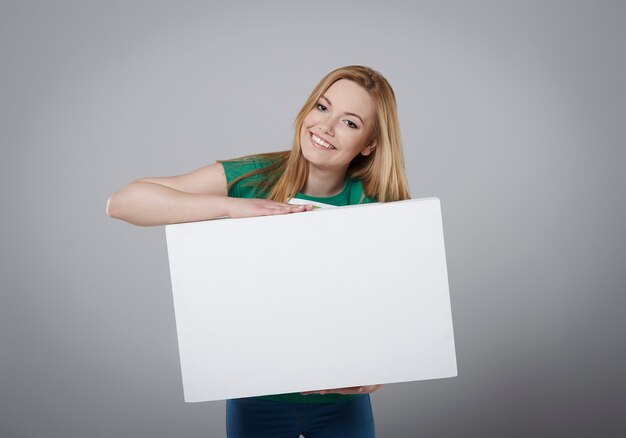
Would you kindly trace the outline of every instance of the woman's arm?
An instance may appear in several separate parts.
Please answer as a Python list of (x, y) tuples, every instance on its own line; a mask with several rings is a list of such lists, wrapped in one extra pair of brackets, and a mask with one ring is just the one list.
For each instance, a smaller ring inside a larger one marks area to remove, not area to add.
[(122, 189), (109, 197), (107, 204), (106, 211), (109, 216), (137, 225), (146, 226), (214, 219), (220, 217), (242, 217), (289, 213), (312, 209), (309, 207), (297, 206), (261, 199), (245, 199), (228, 197), (226, 177), (221, 163), (215, 163), (183, 175), (168, 177), (143, 178), (132, 182)]

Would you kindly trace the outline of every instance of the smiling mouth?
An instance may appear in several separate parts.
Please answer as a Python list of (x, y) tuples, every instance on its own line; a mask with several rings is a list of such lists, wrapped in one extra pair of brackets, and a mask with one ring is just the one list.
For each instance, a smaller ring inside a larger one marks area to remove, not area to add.
[(310, 133), (310, 138), (311, 140), (314, 145), (327, 150), (331, 150), (336, 149), (334, 146), (312, 133)]

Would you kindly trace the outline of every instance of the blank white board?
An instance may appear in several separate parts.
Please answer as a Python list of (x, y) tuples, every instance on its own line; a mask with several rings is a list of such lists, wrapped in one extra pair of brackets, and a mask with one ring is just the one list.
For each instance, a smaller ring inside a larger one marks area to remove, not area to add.
[(440, 204), (438, 197), (395, 202), (358, 205), (283, 215), (235, 219), (223, 219), (166, 226), (167, 242), (185, 401), (194, 402), (365, 385), (412, 381), (457, 376), (457, 371)]

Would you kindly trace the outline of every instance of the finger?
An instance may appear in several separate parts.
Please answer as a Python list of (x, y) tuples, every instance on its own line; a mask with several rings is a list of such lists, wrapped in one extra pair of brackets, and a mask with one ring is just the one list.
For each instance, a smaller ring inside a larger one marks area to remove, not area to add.
[(309, 391), (301, 392), (302, 395), (317, 394), (323, 395), (332, 392), (332, 390), (328, 389), (324, 390)]
[(311, 210), (307, 208), (307, 207), (303, 205), (296, 209), (292, 209), (291, 211), (294, 212), (303, 212)]
[[(275, 203), (262, 206), (263, 210), (263, 215), (273, 215), (295, 213), (307, 211), (307, 205), (300, 205), (284, 204)], [(312, 210), (312, 206), (310, 206), (309, 211)]]
[(311, 204), (301, 204), (303, 205), (298, 205), (298, 207), (302, 207), (297, 210), (299, 211), (310, 211), (314, 210), (314, 206)]
[(266, 210), (266, 212), (264, 212), (264, 215), (283, 215), (300, 212), (298, 210), (286, 209), (272, 209), (270, 210)]
[(314, 391), (310, 391), (303, 393), (304, 395), (313, 394), (318, 394), (322, 395), (329, 394), (341, 394), (343, 395), (356, 394), (355, 390), (354, 390), (350, 388), (337, 388), (333, 389), (329, 389)]
[(369, 392), (370, 387), (368, 386), (354, 386), (356, 387), (339, 388), (333, 391), (337, 393), (346, 395), (351, 394), (365, 394)]
[(329, 394), (354, 395), (357, 394), (368, 394), (374, 392), (379, 389), (382, 385), (378, 385), (372, 385), (360, 386), (341, 388), (328, 389), (324, 390), (303, 392), (304, 393), (300, 393), (304, 395), (315, 394), (322, 394), (320, 395)]
[(277, 209), (282, 210), (289, 209), (294, 206), (288, 204), (274, 203), (269, 203), (265, 205), (262, 207), (273, 209)]
[(313, 209), (313, 205), (311, 204), (286, 204), (287, 206), (294, 207), (301, 207), (307, 209)]
[(375, 391), (379, 387), (382, 385), (364, 385), (366, 386), (355, 387), (356, 392), (361, 393), (369, 393)]
[(382, 385), (378, 384), (379, 385), (371, 385), (359, 387), (357, 388), (357, 392), (360, 393), (365, 394), (369, 394), (374, 392), (379, 389)]
[(314, 208), (312, 204), (295, 204), (283, 203), (273, 202), (268, 206), (272, 206), (269, 208), (286, 209), (292, 211), (302, 211), (306, 210), (309, 211), (314, 209), (312, 208)]
[(294, 205), (289, 204), (280, 207), (285, 209), (287, 210), (294, 211), (305, 209), (303, 208), (306, 206), (302, 205)]
[(371, 392), (377, 391), (379, 389), (384, 385), (381, 384), (376, 384), (378, 385), (373, 385), (372, 388)]
[(287, 209), (272, 209), (270, 210), (266, 210), (264, 213), (264, 215), (283, 215), (287, 214), (292, 213), (292, 211)]
[(289, 213), (300, 212), (305, 211), (305, 206), (303, 205), (290, 205), (284, 210), (283, 211), (287, 213)]
[(293, 205), (289, 204), (279, 203), (269, 201), (267, 202), (263, 202), (258, 205), (259, 208), (277, 210), (291, 210), (291, 209), (300, 207), (300, 205)]

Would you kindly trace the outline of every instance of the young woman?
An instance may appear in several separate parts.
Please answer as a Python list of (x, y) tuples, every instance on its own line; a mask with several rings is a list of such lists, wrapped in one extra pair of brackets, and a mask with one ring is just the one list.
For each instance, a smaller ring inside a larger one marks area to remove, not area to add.
[[(332, 71), (319, 82), (296, 117), (293, 145), (290, 151), (267, 153), (218, 162), (180, 176), (137, 179), (108, 199), (107, 215), (138, 225), (156, 225), (212, 219), (225, 216), (233, 218), (302, 212), (312, 210), (312, 204), (294, 205), (288, 203), (293, 198), (339, 206), (362, 203), (395, 201), (409, 198), (404, 168), (395, 97), (392, 89), (384, 77), (372, 69), (361, 66), (347, 66)], [(374, 426), (369, 395), (381, 386), (373, 385), (228, 400), (226, 414), (228, 438), (250, 437), (297, 438), (301, 433), (307, 438), (323, 437), (374, 437)]]

